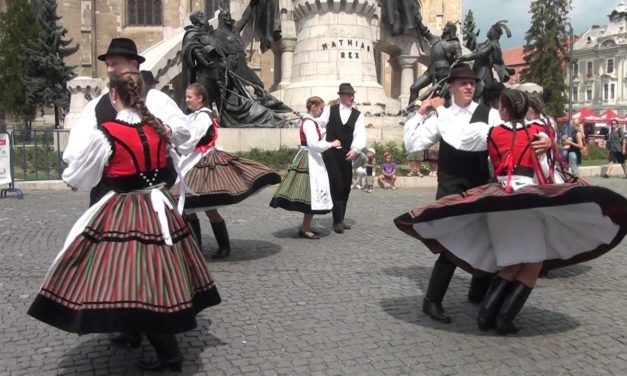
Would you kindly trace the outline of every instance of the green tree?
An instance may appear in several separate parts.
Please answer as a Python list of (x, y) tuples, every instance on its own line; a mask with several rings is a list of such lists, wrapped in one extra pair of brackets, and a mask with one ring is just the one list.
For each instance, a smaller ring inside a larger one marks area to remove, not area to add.
[(567, 101), (566, 93), (567, 87), (565, 79), (565, 69), (567, 57), (567, 47), (568, 36), (565, 26), (571, 6), (570, 0), (532, 0), (530, 7), (530, 12), (532, 16), (531, 25), (525, 36), (526, 43), (524, 47), (524, 60), (529, 66), (521, 72), (521, 82), (534, 82), (549, 90), (551, 97), (546, 106), (547, 113), (554, 115), (564, 114), (564, 108)]
[(39, 33), (37, 38), (26, 46), (26, 55), (30, 61), (30, 70), (24, 80), (26, 84), (26, 96), (29, 103), (37, 108), (46, 107), (53, 107), (55, 115), (55, 127), (59, 127), (59, 110), (67, 110), (69, 106), (70, 94), (67, 88), (67, 82), (75, 77), (74, 66), (66, 66), (64, 58), (73, 54), (78, 50), (79, 45), (71, 46), (72, 40), (63, 40), (68, 30), (57, 23), (62, 18), (57, 15), (57, 0), (34, 0), (33, 4), (36, 11), (39, 28)]
[(26, 98), (26, 88), (24, 80), (29, 70), (29, 60), (25, 58), (25, 49), (37, 36), (39, 28), (30, 2), (22, 0), (7, 0), (5, 13), (0, 13), (0, 59), (0, 101), (6, 113), (13, 115), (24, 126), (29, 128), (35, 115), (36, 107)]

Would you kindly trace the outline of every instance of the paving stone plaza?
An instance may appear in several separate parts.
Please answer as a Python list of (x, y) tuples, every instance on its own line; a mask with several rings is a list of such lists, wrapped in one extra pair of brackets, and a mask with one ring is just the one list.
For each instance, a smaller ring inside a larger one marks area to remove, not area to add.
[[(627, 375), (627, 273), (624, 266), (627, 255), (627, 242), (602, 257), (591, 262), (559, 270), (540, 280), (517, 320), (522, 328), (518, 335), (503, 337), (478, 331), (476, 324), (477, 307), (465, 300), (470, 276), (458, 269), (443, 304), (454, 320), (450, 325), (436, 323), (422, 314), (420, 306), (435, 257), (425, 247), (396, 229), (391, 219), (435, 197), (435, 188), (376, 190), (371, 194), (353, 191), (346, 218), (354, 227), (342, 235), (330, 232), (331, 216), (316, 217), (314, 227), (324, 230), (322, 240), (306, 240), (297, 238), (301, 215), (269, 207), (272, 187), (238, 205), (220, 210), (228, 224), (234, 249), (230, 259), (215, 262), (208, 256), (217, 248), (207, 220), (202, 219), (204, 249), (210, 269), (216, 279), (223, 303), (200, 313), (197, 329), (178, 336), (185, 359), (182, 375), (402, 375)], [(68, 334), (34, 320), (25, 314), (51, 261), (63, 244), (67, 232), (87, 206), (88, 193), (31, 191), (21, 200), (10, 198), (0, 200), (0, 375), (139, 375), (134, 363), (143, 356), (151, 356), (152, 350), (148, 343), (135, 350), (113, 349), (106, 334), (80, 336)], [(590, 183), (604, 185), (627, 196), (627, 180), (590, 178)]]

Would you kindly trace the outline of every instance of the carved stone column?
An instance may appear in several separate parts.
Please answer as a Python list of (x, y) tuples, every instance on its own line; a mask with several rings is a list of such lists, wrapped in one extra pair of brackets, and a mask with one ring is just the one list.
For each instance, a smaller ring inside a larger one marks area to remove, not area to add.
[(99, 78), (84, 77), (78, 77), (68, 81), (67, 86), (71, 94), (69, 111), (64, 120), (64, 128), (71, 129), (79, 120), (81, 112), (90, 100), (99, 96), (104, 87), (104, 81)]
[(282, 38), (282, 44), (280, 48), (281, 54), (280, 60), (280, 64), (281, 78), (279, 86), (280, 88), (284, 88), (291, 82), (292, 74), (293, 57), (296, 44), (296, 38)]
[(396, 60), (401, 70), (400, 90), (399, 99), (403, 108), (408, 105), (410, 94), (410, 88), (414, 81), (415, 77), (415, 67), (418, 60), (417, 56), (401, 55), (396, 58)]

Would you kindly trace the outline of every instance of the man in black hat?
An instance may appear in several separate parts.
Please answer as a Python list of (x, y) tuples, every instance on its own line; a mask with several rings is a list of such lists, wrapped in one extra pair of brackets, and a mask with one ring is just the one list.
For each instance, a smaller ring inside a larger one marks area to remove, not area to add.
[[(71, 130), (67, 146), (62, 157), (68, 163), (77, 157), (83, 149), (84, 142), (91, 130), (96, 129), (104, 122), (115, 120), (117, 112), (112, 106), (107, 90), (103, 90), (100, 96), (90, 101), (83, 110), (77, 124)], [(145, 99), (149, 111), (158, 118), (173, 131), (172, 141), (177, 145), (184, 142), (190, 135), (186, 127), (185, 116), (173, 100), (165, 94), (157, 90), (148, 90)], [(108, 75), (117, 68), (123, 66), (139, 72), (139, 65), (144, 62), (145, 58), (139, 55), (134, 41), (127, 38), (113, 38), (106, 53), (98, 56), (99, 60), (105, 62)], [(96, 203), (110, 190), (102, 181), (90, 191), (90, 206)], [(173, 170), (173, 179), (175, 175)]]
[[(414, 152), (426, 149), (436, 142), (440, 142), (438, 165), (438, 183), (436, 199), (452, 194), (458, 194), (470, 189), (487, 183), (490, 177), (488, 155), (485, 142), (476, 142), (478, 133), (485, 133), (486, 139), (489, 128), (500, 124), (501, 120), (498, 111), (473, 101), (478, 79), (474, 71), (467, 64), (459, 64), (452, 68), (447, 80), (452, 98), (451, 104), (448, 108), (441, 107), (444, 102), (441, 98), (430, 98), (422, 102), (417, 114), (406, 122), (404, 128), (404, 139), (407, 152)], [(435, 320), (450, 324), (451, 319), (442, 307), (442, 302), (456, 267), (442, 252), (434, 266), (423, 302), (422, 311)], [(480, 304), (492, 279), (492, 274), (477, 273), (472, 277), (468, 297), (469, 301)], [(550, 146), (550, 139), (544, 138), (531, 144), (535, 151), (546, 151)], [(428, 106), (438, 107), (438, 116), (429, 118), (423, 121)], [(474, 127), (468, 127), (472, 122)]]
[(332, 141), (338, 138), (343, 146), (339, 148), (333, 148), (323, 152), (322, 156), (329, 176), (331, 195), (333, 203), (332, 215), (333, 219), (333, 230), (340, 234), (351, 228), (344, 220), (352, 179), (352, 161), (366, 145), (366, 133), (363, 114), (353, 108), (355, 90), (350, 83), (342, 83), (338, 89), (339, 103), (326, 108), (320, 118), (316, 119), (321, 126), (326, 128), (326, 141)]

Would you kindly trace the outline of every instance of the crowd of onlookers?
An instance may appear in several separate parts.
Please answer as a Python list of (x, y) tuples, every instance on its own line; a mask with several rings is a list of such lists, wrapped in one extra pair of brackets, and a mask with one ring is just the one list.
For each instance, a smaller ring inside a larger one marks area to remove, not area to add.
[[(377, 160), (375, 148), (368, 147), (353, 160), (353, 179), (351, 189), (362, 189), (369, 194), (373, 191), (375, 183), (382, 189), (396, 189), (396, 182), (399, 175), (399, 167), (390, 151), (385, 151), (382, 158), (378, 164)], [(408, 153), (407, 158), (409, 165), (409, 171), (405, 176), (414, 176), (418, 177), (429, 176), (435, 177), (437, 173), (438, 143), (427, 150), (416, 153)]]

